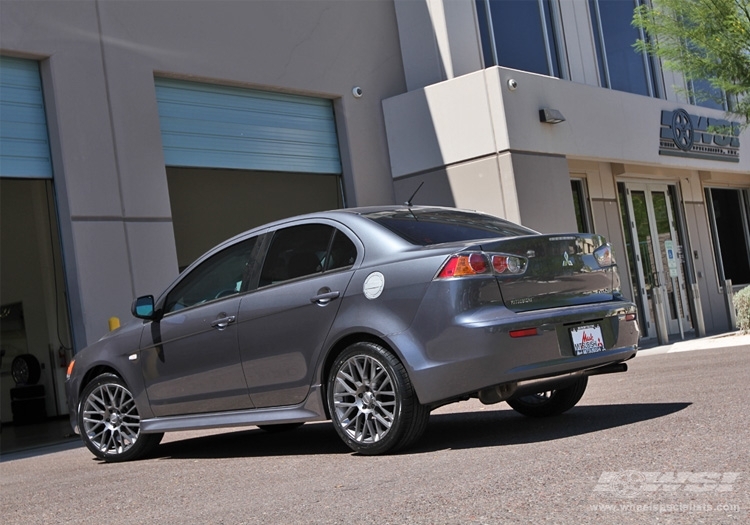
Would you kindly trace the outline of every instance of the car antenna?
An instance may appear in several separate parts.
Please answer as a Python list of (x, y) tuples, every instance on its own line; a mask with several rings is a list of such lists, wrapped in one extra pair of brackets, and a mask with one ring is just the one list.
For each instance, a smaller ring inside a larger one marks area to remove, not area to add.
[(411, 207), (412, 206), (412, 202), (417, 193), (421, 188), (425, 181), (422, 181), (418, 187), (411, 196), (404, 204), (407, 206)]

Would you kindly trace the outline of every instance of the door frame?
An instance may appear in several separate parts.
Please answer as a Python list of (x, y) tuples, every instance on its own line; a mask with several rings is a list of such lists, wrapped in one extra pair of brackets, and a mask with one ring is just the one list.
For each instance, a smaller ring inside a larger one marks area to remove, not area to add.
[[(669, 187), (676, 186), (676, 182), (647, 180), (622, 180), (625, 187), (625, 204), (631, 224), (623, 224), (623, 228), (629, 228), (632, 240), (632, 255), (635, 259), (636, 276), (631, 276), (631, 282), (638, 288), (643, 304), (639, 305), (645, 328), (644, 339), (658, 336), (656, 309), (661, 307), (666, 324), (667, 335), (682, 333), (687, 330), (692, 330), (691, 312), (689, 308), (689, 299), (686, 286), (685, 268), (681, 257), (677, 257), (676, 277), (671, 277), (664, 263), (663, 247), (657, 228), (653, 200), (653, 193), (661, 193), (665, 196), (669, 229), (669, 239), (676, 245), (678, 253), (681, 246), (684, 258), (686, 244), (677, 225), (678, 219), (674, 213), (680, 213)], [(639, 239), (632, 199), (632, 191), (644, 192), (652, 253), (662, 255), (654, 258), (653, 279), (651, 283), (652, 288), (650, 297), (646, 290), (647, 277), (644, 270), (643, 255), (640, 243), (648, 241)], [(660, 303), (655, 301), (654, 293), (660, 294), (663, 299)], [(668, 292), (671, 284), (672, 292)]]

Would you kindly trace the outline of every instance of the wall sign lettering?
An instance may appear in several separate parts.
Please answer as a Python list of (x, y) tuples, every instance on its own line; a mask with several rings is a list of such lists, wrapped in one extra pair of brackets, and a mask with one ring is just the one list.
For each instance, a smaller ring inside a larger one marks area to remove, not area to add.
[(673, 111), (661, 110), (661, 124), (659, 154), (671, 156), (695, 158), (733, 162), (739, 162), (740, 136), (740, 123), (726, 120), (692, 115), (682, 108)]

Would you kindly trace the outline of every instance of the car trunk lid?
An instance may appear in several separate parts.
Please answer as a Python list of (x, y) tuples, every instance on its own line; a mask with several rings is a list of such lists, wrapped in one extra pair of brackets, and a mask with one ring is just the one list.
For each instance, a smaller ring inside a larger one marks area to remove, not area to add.
[(591, 234), (554, 234), (547, 235), (519, 237), (481, 243), (481, 249), (490, 255), (497, 253), (512, 255), (525, 259), (526, 263), (525, 271), (521, 275), (506, 274), (498, 275), (497, 279), (506, 308), (518, 312), (608, 301), (612, 301), (619, 292), (620, 283), (615, 264), (602, 267), (593, 252), (607, 244), (602, 236)]

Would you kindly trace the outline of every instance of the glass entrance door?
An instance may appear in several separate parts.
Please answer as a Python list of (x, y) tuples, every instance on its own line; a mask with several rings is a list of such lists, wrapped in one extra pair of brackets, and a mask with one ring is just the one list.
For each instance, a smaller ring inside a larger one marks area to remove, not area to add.
[(668, 185), (664, 184), (628, 183), (626, 187), (626, 200), (628, 217), (623, 218), (625, 227), (630, 229), (633, 244), (628, 247), (635, 264), (631, 266), (635, 274), (631, 276), (633, 280), (633, 286), (637, 288), (642, 299), (643, 337), (655, 337), (660, 316), (664, 318), (667, 334), (678, 334), (683, 331), (691, 329), (683, 266), (680, 257), (681, 248), (675, 227), (673, 204)]

